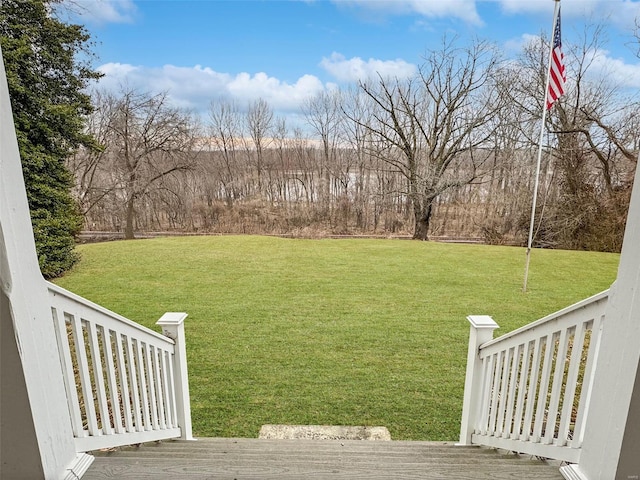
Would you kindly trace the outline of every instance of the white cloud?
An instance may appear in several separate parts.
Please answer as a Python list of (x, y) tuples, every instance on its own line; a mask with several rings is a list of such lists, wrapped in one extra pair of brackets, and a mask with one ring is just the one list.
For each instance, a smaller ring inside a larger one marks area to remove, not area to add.
[(247, 73), (241, 73), (237, 75), (231, 80), (227, 86), (229, 93), (235, 98), (254, 100), (261, 98), (265, 100), (269, 103), (276, 109), (292, 111), (297, 110), (303, 100), (325, 89), (322, 83), (316, 76), (306, 74), (299, 78), (293, 85), (268, 76), (265, 72), (260, 72), (252, 76)]
[(319, 65), (339, 81), (346, 82), (355, 82), (361, 80), (366, 80), (379, 75), (385, 78), (405, 78), (413, 76), (417, 73), (417, 67), (401, 59), (389, 60), (370, 59), (365, 61), (359, 57), (354, 57), (350, 59), (346, 59), (341, 53), (333, 52), (329, 58), (324, 57)]
[(63, 0), (63, 5), (73, 11), (75, 15), (88, 22), (97, 24), (112, 23), (132, 23), (137, 10), (133, 0)]
[(128, 64), (113, 63), (109, 63), (101, 66), (96, 69), (108, 79), (115, 77), (122, 77), (127, 75), (127, 74), (136, 70), (136, 67)]
[[(477, 27), (486, 25), (478, 11), (478, 4), (485, 3), (498, 3), (506, 14), (545, 14), (551, 17), (554, 9), (554, 2), (550, 0), (330, 0), (337, 5), (356, 8), (361, 11), (383, 15), (400, 15), (411, 14), (421, 16), (426, 19), (441, 18), (452, 18), (457, 19)], [(640, 17), (640, 0), (562, 0), (562, 18), (580, 17), (607, 22), (628, 31), (634, 26), (635, 19)], [(425, 22), (417, 20), (416, 25), (425, 26)]]
[(388, 14), (416, 14), (431, 18), (435, 18), (454, 17), (470, 24), (479, 26), (484, 24), (476, 10), (476, 0), (332, 0), (335, 4), (350, 6), (354, 6), (371, 11)]
[[(634, 19), (640, 15), (640, 2), (636, 0), (566, 0), (562, 2), (562, 17), (585, 16), (596, 19), (609, 20), (617, 25), (627, 28), (633, 24)], [(547, 0), (531, 0), (527, 1), (519, 0), (498, 0), (505, 12), (513, 14), (518, 13), (547, 13), (552, 14), (554, 7), (554, 2)]]
[(261, 98), (268, 102), (275, 111), (284, 112), (296, 112), (305, 99), (327, 88), (333, 88), (332, 84), (323, 84), (316, 76), (304, 75), (294, 83), (287, 83), (261, 72), (252, 75), (245, 72), (234, 75), (214, 71), (210, 68), (197, 65), (193, 67), (183, 67), (172, 65), (157, 67), (134, 66), (129, 64), (109, 63), (101, 66), (97, 69), (104, 74), (97, 87), (116, 92), (123, 86), (146, 92), (155, 93), (167, 91), (173, 103), (178, 106), (191, 109), (206, 116), (211, 100), (223, 97), (237, 100), (240, 106), (246, 106), (249, 102)]
[[(498, 0), (503, 10), (509, 13), (530, 13), (553, 12), (554, 8), (554, 2), (547, 0), (531, 0), (527, 1), (517, 0)], [(569, 4), (569, 0), (566, 0), (562, 5), (565, 12), (572, 8)], [(591, 3), (595, 0), (580, 0), (581, 4)]]
[(592, 73), (602, 78), (606, 78), (610, 81), (622, 87), (631, 88), (635, 89), (640, 88), (640, 63), (632, 64), (626, 62), (620, 58), (612, 58), (607, 50), (599, 50), (593, 53), (593, 61), (590, 67)]
[(417, 13), (429, 17), (443, 17), (452, 16), (460, 19), (468, 23), (476, 25), (482, 25), (483, 21), (481, 20), (476, 8), (476, 0), (470, 0), (433, 1), (414, 0), (405, 2)]
[[(605, 80), (608, 85), (613, 85), (623, 88), (640, 88), (640, 63), (637, 59), (630, 61), (624, 58), (612, 56), (611, 52), (605, 49), (590, 50), (585, 53), (585, 65), (589, 66), (585, 73), (587, 79), (598, 81)], [(511, 53), (517, 53), (522, 51), (525, 46), (540, 43), (540, 37), (536, 35), (524, 34), (522, 36), (506, 41), (503, 46), (504, 50)], [(569, 81), (571, 82), (571, 70), (573, 66), (571, 57), (566, 52), (565, 55), (565, 63), (567, 67)], [(580, 62), (575, 62), (576, 69)]]
[(519, 37), (510, 39), (504, 42), (503, 48), (507, 53), (512, 54), (517, 54), (523, 51), (524, 47), (531, 44), (540, 42), (540, 36), (536, 35), (527, 34), (523, 34)]
[(626, 30), (633, 28), (636, 19), (640, 18), (640, 2), (626, 0), (615, 6), (611, 5), (612, 9), (610, 13), (610, 17), (612, 22)]

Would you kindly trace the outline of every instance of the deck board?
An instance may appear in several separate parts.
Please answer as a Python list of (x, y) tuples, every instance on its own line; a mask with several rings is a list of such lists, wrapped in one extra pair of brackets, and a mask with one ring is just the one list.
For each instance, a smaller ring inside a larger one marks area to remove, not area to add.
[(384, 441), (216, 439), (204, 439), (194, 442), (170, 441), (136, 447), (125, 447), (112, 452), (95, 452), (96, 459), (82, 480), (127, 479), (187, 479), (263, 480), (278, 479), (418, 479), (501, 480), (526, 478), (533, 480), (562, 480), (557, 464), (551, 464), (535, 459), (478, 447), (458, 447), (447, 443)]

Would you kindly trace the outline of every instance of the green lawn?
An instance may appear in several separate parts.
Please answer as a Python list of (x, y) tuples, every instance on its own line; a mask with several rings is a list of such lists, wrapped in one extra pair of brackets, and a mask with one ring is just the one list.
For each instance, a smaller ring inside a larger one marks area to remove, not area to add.
[(56, 283), (158, 331), (153, 323), (166, 311), (188, 311), (186, 328), (194, 433), (199, 436), (256, 437), (261, 425), (270, 423), (311, 424), (380, 425), (388, 427), (393, 439), (452, 440), (458, 436), (469, 328), (466, 315), (489, 314), (500, 324), (499, 335), (609, 287), (616, 275), (619, 254), (541, 250), (533, 250), (528, 293), (521, 293), (525, 257), (524, 248), (448, 244), (394, 240), (304, 240), (250, 236), (188, 237), (114, 242), (80, 246), (81, 264)]

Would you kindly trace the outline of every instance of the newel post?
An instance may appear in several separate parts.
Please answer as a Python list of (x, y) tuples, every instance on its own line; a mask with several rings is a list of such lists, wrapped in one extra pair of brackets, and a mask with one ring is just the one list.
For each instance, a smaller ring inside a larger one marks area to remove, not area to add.
[(479, 356), (479, 347), (483, 344), (493, 339), (493, 331), (499, 326), (490, 316), (484, 315), (471, 315), (466, 318), (470, 323), (470, 335), (469, 339), (462, 414), (459, 445), (470, 445), (475, 422), (478, 412), (478, 406), (480, 401), (482, 374), (482, 363)]
[(175, 380), (176, 406), (179, 424), (182, 434), (181, 439), (186, 440), (193, 440), (190, 405), (190, 399), (187, 367), (186, 344), (184, 325), (184, 321), (187, 316), (187, 313), (177, 312), (167, 312), (155, 323), (162, 327), (162, 334), (174, 340), (175, 344), (175, 368), (174, 372)]

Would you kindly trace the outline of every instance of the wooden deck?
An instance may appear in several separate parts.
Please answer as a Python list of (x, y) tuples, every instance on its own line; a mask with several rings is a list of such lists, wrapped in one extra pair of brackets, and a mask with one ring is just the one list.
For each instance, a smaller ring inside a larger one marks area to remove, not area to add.
[(109, 452), (94, 452), (96, 459), (82, 480), (117, 479), (210, 479), (249, 480), (290, 479), (407, 479), (505, 480), (509, 479), (562, 480), (558, 464), (481, 447), (458, 447), (451, 443), (389, 441), (223, 439), (216, 438), (193, 441), (169, 441), (147, 444), (137, 447), (125, 447)]

